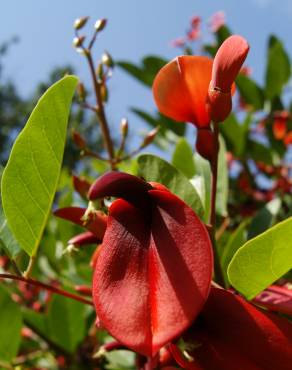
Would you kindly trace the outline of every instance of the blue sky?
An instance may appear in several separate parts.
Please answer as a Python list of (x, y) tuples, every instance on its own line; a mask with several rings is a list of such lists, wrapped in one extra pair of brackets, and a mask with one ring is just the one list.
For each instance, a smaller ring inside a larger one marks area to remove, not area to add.
[[(292, 0), (286, 0), (171, 0), (78, 0), (24, 0), (26, 1), (10, 0), (1, 3), (0, 43), (15, 35), (20, 36), (20, 43), (12, 48), (5, 60), (5, 75), (15, 80), (20, 91), (24, 96), (29, 95), (36, 83), (47, 78), (49, 72), (54, 66), (72, 64), (83, 79), (87, 81), (87, 70), (81, 56), (76, 54), (72, 46), (73, 30), (72, 25), (75, 18), (84, 15), (90, 15), (93, 21), (98, 18), (105, 17), (109, 19), (109, 24), (97, 44), (97, 55), (106, 49), (117, 59), (127, 59), (137, 63), (146, 54), (156, 54), (171, 58), (175, 57), (178, 51), (170, 47), (170, 41), (183, 34), (192, 15), (199, 14), (205, 21), (217, 10), (224, 10), (229, 24), (234, 32), (245, 36), (251, 44), (251, 50), (247, 63), (251, 66), (258, 81), (263, 81), (266, 42), (269, 33), (275, 33), (283, 40), (288, 51), (292, 54), (291, 26), (292, 22)], [(110, 84), (111, 100), (108, 109), (109, 118), (116, 126), (122, 116), (129, 116), (127, 107), (134, 106), (152, 111), (154, 105), (150, 91), (143, 87), (120, 71), (116, 71)]]

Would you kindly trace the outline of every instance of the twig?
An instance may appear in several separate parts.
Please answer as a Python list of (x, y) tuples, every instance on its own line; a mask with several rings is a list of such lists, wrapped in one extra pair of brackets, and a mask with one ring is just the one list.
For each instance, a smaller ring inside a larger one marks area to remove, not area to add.
[(49, 291), (53, 293), (61, 295), (91, 306), (93, 306), (93, 302), (92, 301), (75, 294), (53, 286), (33, 279), (15, 275), (9, 274), (0, 274), (0, 279), (7, 279), (19, 281), (22, 281), (28, 284), (36, 286)]
[(215, 150), (215, 154), (213, 158), (210, 162), (212, 176), (211, 193), (211, 208), (209, 222), (210, 227), (209, 232), (213, 247), (214, 257), (214, 267), (216, 280), (220, 285), (225, 286), (225, 282), (219, 255), (215, 236), (216, 228), (216, 203), (217, 187), (218, 165), (219, 143), (219, 130), (218, 123), (214, 121), (214, 131), (215, 143), (216, 147)]
[(96, 112), (102, 133), (106, 149), (109, 155), (111, 165), (112, 169), (115, 169), (114, 160), (115, 156), (112, 139), (111, 138), (109, 128), (104, 109), (100, 87), (100, 85), (96, 77), (94, 64), (91, 52), (89, 48), (87, 49), (84, 48), (83, 50), (89, 65), (91, 75), (98, 109), (97, 108)]

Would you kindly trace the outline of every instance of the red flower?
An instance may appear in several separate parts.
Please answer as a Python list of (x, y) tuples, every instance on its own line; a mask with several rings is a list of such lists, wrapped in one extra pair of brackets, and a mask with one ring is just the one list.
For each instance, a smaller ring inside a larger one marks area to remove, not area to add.
[(213, 288), (202, 312), (191, 329), (185, 334), (184, 339), (190, 347), (188, 359), (184, 357), (180, 351), (175, 345), (171, 345), (172, 352), (180, 366), (185, 369), (200, 370), (290, 370), (292, 362), (292, 326), (288, 321), (273, 314), (258, 309), (239, 296), (223, 289)]
[(151, 184), (129, 174), (113, 172), (104, 175), (93, 184), (89, 192), (89, 200), (111, 196), (119, 198), (112, 203), (109, 209), (108, 224), (96, 263), (93, 284), (93, 298), (97, 314), (104, 327), (121, 343), (137, 352), (151, 357), (164, 345), (181, 334), (191, 323), (199, 313), (209, 293), (212, 271), (212, 248), (207, 230), (191, 208), (161, 185)]
[(273, 134), (276, 140), (282, 140), (285, 138), (287, 130), (287, 119), (279, 117), (278, 117), (274, 120), (272, 128)]
[(222, 121), (229, 115), (232, 105), (231, 101), (232, 87), (234, 81), (247, 55), (249, 48), (247, 43), (241, 36), (231, 36), (220, 47), (215, 57), (214, 62), (209, 58), (202, 56), (181, 56), (176, 58), (161, 69), (154, 80), (153, 89), (154, 98), (160, 112), (173, 119), (179, 121), (190, 122), (194, 124), (199, 128), (204, 128), (209, 127), (211, 119), (218, 121)]

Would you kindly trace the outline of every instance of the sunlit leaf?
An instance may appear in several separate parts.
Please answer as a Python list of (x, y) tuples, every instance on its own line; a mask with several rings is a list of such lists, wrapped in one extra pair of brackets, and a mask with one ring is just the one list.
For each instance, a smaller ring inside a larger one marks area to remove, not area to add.
[(226, 148), (224, 140), (221, 136), (220, 139), (220, 147), (218, 159), (218, 172), (217, 187), (216, 210), (217, 214), (223, 216), (223, 217), (227, 216), (228, 189), (228, 171), (226, 153)]
[(278, 224), (261, 234), (245, 243), (236, 253), (232, 259), (228, 268), (228, 277), (231, 284), (241, 293), (249, 299), (253, 298), (259, 293), (290, 270), (292, 266), (291, 242), (292, 238), (292, 217)]
[(49, 214), (57, 186), (63, 156), (69, 112), (72, 98), (77, 82), (77, 78), (73, 76), (67, 76), (49, 88), (40, 100), (31, 115), (25, 127), (19, 135), (12, 149), (8, 163), (3, 173), (1, 190), (3, 207), (9, 226), (19, 244), (30, 256), (35, 255)]
[(172, 161), (173, 166), (175, 167), (183, 173), (186, 177), (191, 178), (195, 175), (196, 169), (195, 171), (195, 166), (193, 158), (193, 153), (192, 149), (186, 139), (182, 138), (177, 143), (173, 154)]

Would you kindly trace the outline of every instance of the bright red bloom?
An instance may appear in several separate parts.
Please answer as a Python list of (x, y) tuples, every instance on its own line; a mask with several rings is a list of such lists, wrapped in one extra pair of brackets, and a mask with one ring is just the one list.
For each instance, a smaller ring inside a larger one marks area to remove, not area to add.
[(207, 230), (192, 209), (164, 187), (152, 185), (134, 176), (124, 173), (112, 172), (104, 175), (93, 184), (89, 192), (89, 200), (110, 196), (117, 197), (109, 209), (108, 224), (96, 263), (93, 284), (93, 298), (97, 314), (104, 327), (121, 343), (139, 353), (152, 357), (164, 345), (187, 329), (200, 311), (206, 300), (209, 292), (212, 272), (212, 248)]
[(292, 362), (292, 326), (289, 321), (267, 312), (259, 310), (239, 296), (223, 289), (213, 288), (202, 312), (193, 326), (184, 337), (190, 347), (188, 353), (191, 358), (186, 359), (175, 345), (171, 346), (172, 352), (180, 366), (185, 369), (198, 370), (290, 370)]
[(211, 118), (216, 121), (225, 119), (230, 112), (232, 107), (231, 96), (234, 90), (232, 87), (235, 79), (245, 59), (249, 49), (246, 41), (241, 36), (231, 36), (222, 44), (217, 53), (213, 63), (212, 59), (202, 56), (181, 56), (176, 58), (161, 69), (154, 80), (153, 89), (154, 98), (160, 112), (177, 121), (190, 122), (194, 124), (199, 128), (204, 128), (209, 127)]

